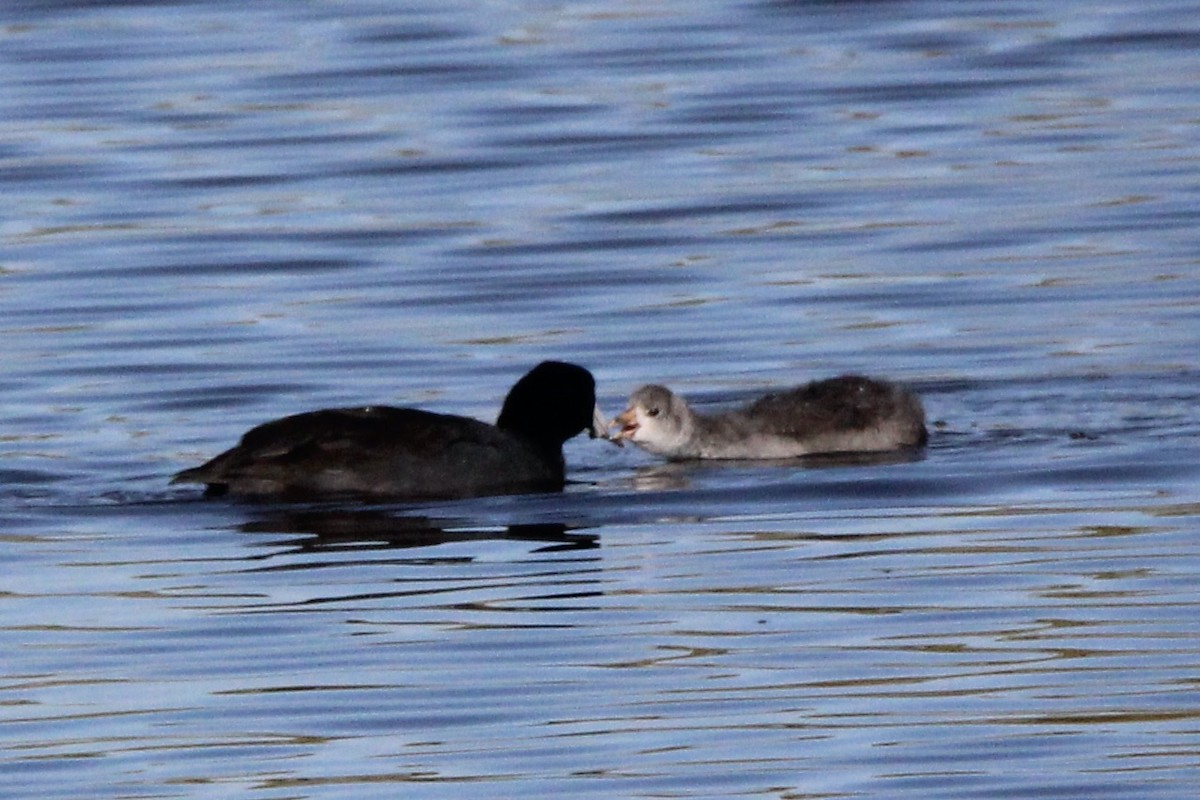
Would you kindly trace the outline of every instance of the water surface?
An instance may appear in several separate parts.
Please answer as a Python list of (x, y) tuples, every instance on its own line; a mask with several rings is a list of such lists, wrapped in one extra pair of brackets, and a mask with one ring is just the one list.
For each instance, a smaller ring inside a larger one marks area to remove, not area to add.
[[(1198, 315), (1200, 36), (1193, 4), (1052, 2), (371, 3), (200, 3), (7, 3), (0, 21), (0, 176), (7, 212), (0, 221), (0, 550), (0, 785), (10, 797), (859, 797), (1192, 798), (1200, 774), (1200, 552)], [(640, 382), (662, 381), (708, 411), (816, 377), (852, 371), (893, 376), (920, 391), (934, 426), (923, 458), (880, 463), (665, 465), (637, 451), (579, 439), (566, 447), (573, 482), (563, 494), (428, 503), (279, 505), (203, 500), (166, 482), (265, 419), (321, 406), (387, 402), (492, 419), (513, 380), (542, 358), (572, 359), (593, 370), (610, 414)]]

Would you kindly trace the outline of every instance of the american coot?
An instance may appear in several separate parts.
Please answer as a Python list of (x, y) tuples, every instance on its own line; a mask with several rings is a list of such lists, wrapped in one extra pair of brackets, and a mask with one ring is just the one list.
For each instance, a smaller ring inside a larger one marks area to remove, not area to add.
[(743, 409), (710, 416), (695, 414), (683, 399), (661, 385), (644, 385), (632, 394), (629, 407), (611, 423), (622, 427), (615, 440), (628, 440), (650, 452), (674, 460), (701, 459), (777, 459), (817, 454), (879, 452), (924, 446), (928, 438), (921, 401), (909, 391), (892, 383), (859, 376), (843, 376), (807, 384), (786, 392), (766, 395)]
[(561, 490), (564, 484), (563, 443), (586, 429), (593, 436), (607, 436), (607, 427), (596, 405), (594, 377), (585, 368), (572, 364), (547, 360), (528, 372), (509, 391), (495, 426), (470, 418), (388, 406), (320, 410), (289, 416), (257, 426), (244, 435), (238, 445), (202, 465), (177, 473), (171, 483), (203, 483), (209, 495), (312, 497), (341, 494), (401, 498), (442, 498)]

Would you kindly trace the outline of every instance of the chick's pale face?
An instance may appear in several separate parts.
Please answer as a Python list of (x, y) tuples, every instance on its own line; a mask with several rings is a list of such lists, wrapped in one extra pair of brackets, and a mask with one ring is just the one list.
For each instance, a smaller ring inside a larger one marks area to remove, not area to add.
[(612, 424), (620, 427), (613, 440), (628, 440), (651, 452), (660, 453), (671, 451), (682, 434), (682, 401), (665, 388), (657, 385), (648, 385), (637, 389), (631, 396), (628, 408), (614, 419)]

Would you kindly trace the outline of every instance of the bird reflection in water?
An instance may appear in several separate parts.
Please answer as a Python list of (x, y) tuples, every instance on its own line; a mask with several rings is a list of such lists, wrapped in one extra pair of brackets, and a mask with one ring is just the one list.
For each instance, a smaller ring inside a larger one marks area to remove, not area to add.
[(464, 520), (442, 519), (427, 516), (395, 513), (383, 510), (343, 509), (304, 509), (282, 508), (276, 511), (264, 512), (259, 518), (240, 524), (239, 529), (247, 533), (275, 533), (296, 535), (303, 538), (274, 543), (288, 546), (296, 551), (358, 551), (430, 547), (443, 544), (479, 540), (508, 540), (545, 543), (533, 551), (542, 553), (597, 548), (598, 535), (576, 532), (564, 523), (518, 523), (500, 526), (473, 526)]
[(731, 470), (761, 470), (768, 468), (819, 469), (884, 466), (921, 461), (926, 457), (923, 450), (899, 450), (882, 452), (817, 454), (786, 459), (767, 459), (757, 460), (739, 459), (700, 461), (670, 461), (637, 467), (629, 481), (634, 491), (666, 491), (692, 488), (693, 480), (714, 474), (728, 476)]

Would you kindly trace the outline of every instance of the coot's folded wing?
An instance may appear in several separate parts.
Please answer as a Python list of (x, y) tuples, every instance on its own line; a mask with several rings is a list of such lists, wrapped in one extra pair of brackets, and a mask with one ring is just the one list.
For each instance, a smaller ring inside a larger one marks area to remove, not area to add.
[(459, 451), (464, 447), (486, 451), (503, 446), (504, 435), (492, 426), (472, 419), (405, 408), (373, 406), (359, 408), (327, 409), (293, 415), (259, 425), (244, 434), (238, 445), (197, 467), (179, 472), (172, 483), (191, 482), (226, 488), (239, 493), (264, 494), (293, 491), (361, 491), (373, 493), (389, 493), (386, 488), (376, 491), (378, 484), (408, 464), (421, 464), (425, 473), (449, 451)]
[(761, 431), (789, 435), (815, 436), (832, 432), (861, 430), (894, 413), (896, 404), (892, 388), (881, 382), (857, 376), (843, 376), (811, 383), (789, 391), (764, 396), (752, 404), (744, 413)]

